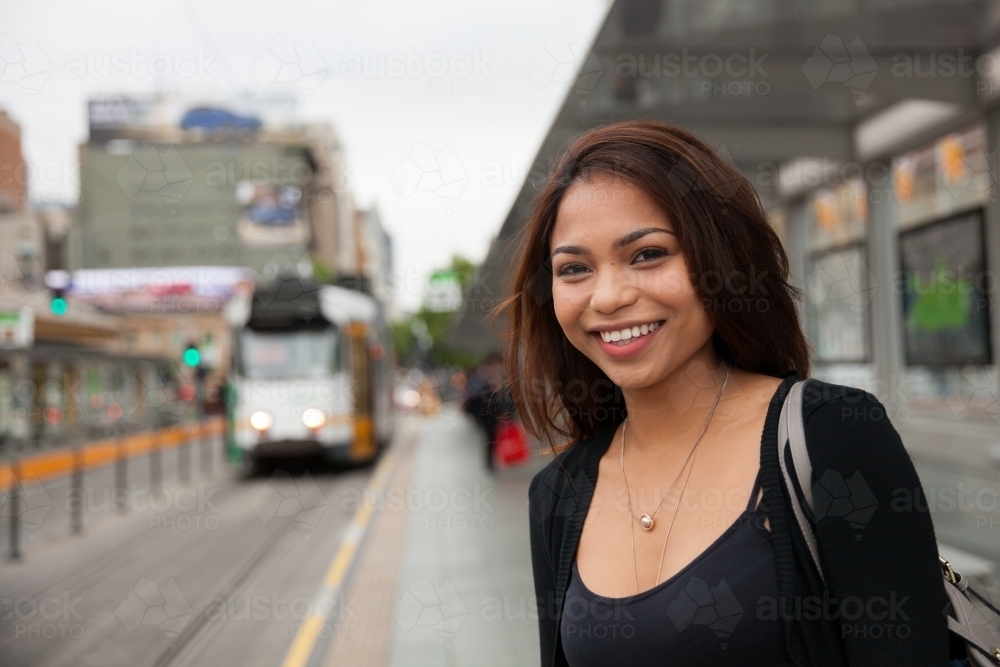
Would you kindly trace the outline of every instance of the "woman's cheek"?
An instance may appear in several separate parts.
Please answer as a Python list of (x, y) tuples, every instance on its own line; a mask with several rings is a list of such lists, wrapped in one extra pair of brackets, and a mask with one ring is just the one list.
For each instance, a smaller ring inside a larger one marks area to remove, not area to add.
[(693, 296), (695, 292), (688, 276), (684, 271), (672, 270), (663, 271), (651, 276), (647, 284), (650, 290), (656, 294), (666, 298), (681, 296), (688, 297)]
[[(554, 285), (552, 291), (554, 306), (560, 320), (575, 318), (583, 308), (581, 304), (585, 305), (587, 297), (581, 290), (572, 285)], [(561, 311), (562, 315), (558, 315)]]
[(572, 309), (570, 304), (558, 288), (553, 288), (553, 303), (555, 316), (558, 322), (565, 332), (572, 328)]

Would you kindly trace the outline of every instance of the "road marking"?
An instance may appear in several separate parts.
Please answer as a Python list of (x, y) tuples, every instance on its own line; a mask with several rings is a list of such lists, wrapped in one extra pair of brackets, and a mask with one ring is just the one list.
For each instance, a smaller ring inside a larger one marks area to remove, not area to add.
[(398, 448), (394, 448), (385, 454), (379, 462), (371, 480), (362, 495), (362, 502), (344, 533), (339, 546), (328, 568), (315, 598), (314, 610), (300, 626), (282, 663), (282, 667), (304, 667), (308, 662), (325, 623), (329, 617), (342, 585), (364, 537), (374, 511), (372, 503), (377, 501), (388, 480), (396, 460)]

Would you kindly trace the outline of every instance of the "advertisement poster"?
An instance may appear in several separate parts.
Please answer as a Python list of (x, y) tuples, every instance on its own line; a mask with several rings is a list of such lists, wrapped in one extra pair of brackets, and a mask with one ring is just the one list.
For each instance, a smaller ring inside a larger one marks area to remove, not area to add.
[(275, 186), (269, 183), (250, 180), (242, 180), (237, 184), (236, 197), (242, 209), (237, 228), (241, 240), (249, 246), (285, 246), (306, 244), (309, 239), (309, 226), (303, 209), (302, 190), (296, 185)]
[(868, 214), (866, 185), (862, 179), (850, 179), (834, 187), (821, 189), (815, 195), (813, 201), (815, 223), (812, 238), (812, 248), (819, 250), (837, 245), (841, 245), (864, 238)]
[(993, 184), (988, 155), (986, 149), (986, 129), (982, 124), (976, 124), (962, 131), (953, 133), (941, 138), (936, 144), (938, 172), (938, 209), (943, 214), (986, 202)]
[(986, 130), (983, 124), (977, 123), (962, 130), (945, 135), (932, 144), (897, 157), (892, 163), (897, 195), (897, 221), (900, 228), (909, 228), (986, 202), (994, 186), (990, 170), (990, 157), (986, 149)]
[(910, 152), (895, 159), (893, 165), (897, 203), (897, 220), (900, 227), (908, 227), (935, 216), (938, 212), (937, 187), (937, 164), (935, 146), (931, 146)]
[(986, 274), (981, 210), (976, 210), (900, 233), (900, 259), (906, 339), (906, 360), (909, 365), (961, 365), (969, 362), (987, 364), (992, 361), (989, 333), (988, 293), (992, 288), (992, 279)]

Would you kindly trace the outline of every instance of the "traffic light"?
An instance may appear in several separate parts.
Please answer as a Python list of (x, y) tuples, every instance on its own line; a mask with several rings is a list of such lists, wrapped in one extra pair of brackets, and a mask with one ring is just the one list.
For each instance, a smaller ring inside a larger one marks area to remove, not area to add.
[(52, 295), (50, 301), (50, 309), (53, 314), (57, 316), (65, 315), (68, 309), (68, 303), (65, 297), (62, 289), (56, 289), (52, 291)]
[(201, 354), (195, 343), (189, 343), (183, 354), (183, 360), (184, 364), (190, 367), (198, 367), (201, 360)]

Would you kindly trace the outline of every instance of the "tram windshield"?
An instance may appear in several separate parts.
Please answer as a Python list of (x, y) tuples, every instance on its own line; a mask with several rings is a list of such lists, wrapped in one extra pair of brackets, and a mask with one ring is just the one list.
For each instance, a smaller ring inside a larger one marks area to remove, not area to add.
[(336, 329), (331, 328), (287, 331), (257, 331), (246, 328), (241, 335), (240, 365), (242, 375), (247, 378), (264, 379), (318, 378), (326, 376), (341, 369), (342, 365), (338, 333)]

